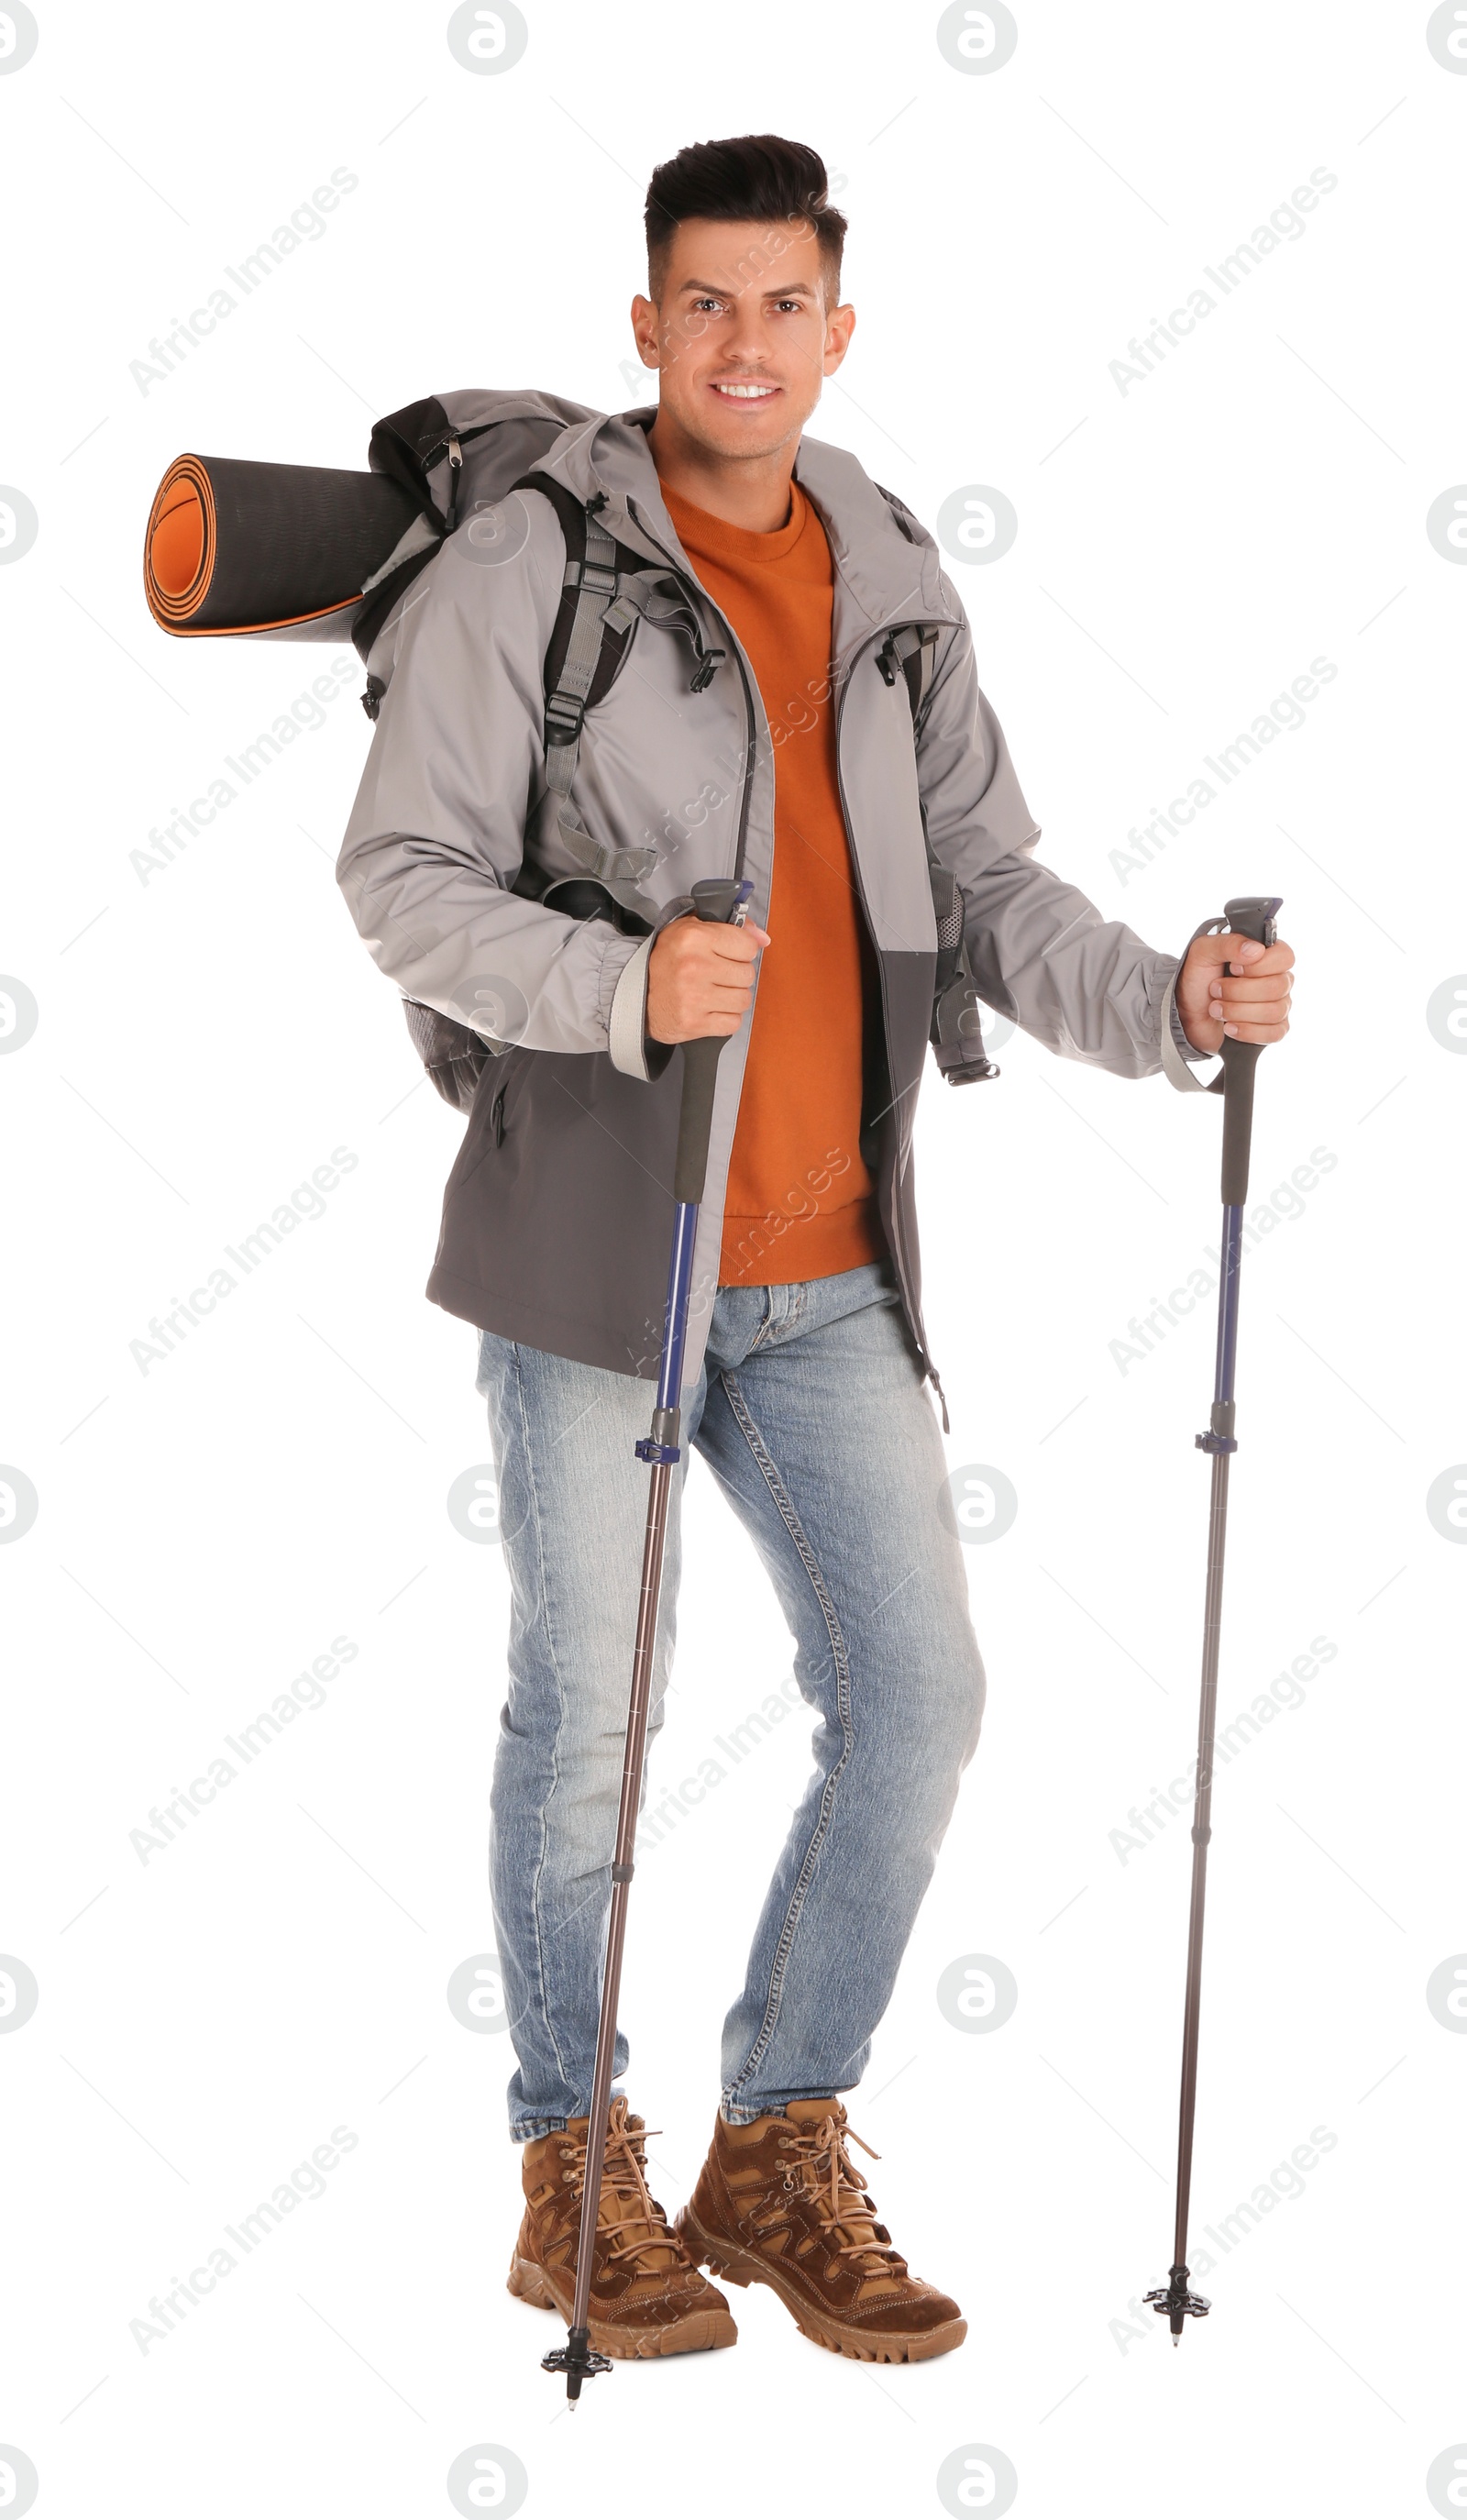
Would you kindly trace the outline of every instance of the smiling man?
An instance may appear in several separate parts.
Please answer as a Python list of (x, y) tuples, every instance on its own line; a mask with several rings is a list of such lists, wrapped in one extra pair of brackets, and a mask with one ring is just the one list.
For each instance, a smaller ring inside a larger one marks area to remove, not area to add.
[[(768, 135), (690, 147), (655, 171), (647, 198), (648, 293), (631, 311), (656, 408), (573, 421), (485, 533), (464, 524), (387, 625), (391, 678), (340, 864), (346, 896), (380, 967), (432, 1008), (524, 1008), (476, 1089), (428, 1291), (478, 1328), (511, 1593), (509, 1687), (494, 1774), (491, 1876), (516, 2070), (509, 2097), (526, 2197), (510, 2288), (569, 2315), (640, 1561), (644, 1476), (633, 1458), (659, 1341), (682, 1041), (724, 1035), (685, 1372), (650, 1730), (658, 1726), (672, 1649), (681, 1481), (696, 1449), (757, 1549), (795, 1643), (795, 1677), (814, 1717), (814, 1766), (759, 1913), (743, 1984), (727, 2016), (711, 2149), (676, 2224), (647, 2188), (645, 2121), (613, 2096), (591, 2301), (591, 2345), (615, 2357), (648, 2357), (733, 2343), (728, 2302), (699, 2270), (770, 2286), (807, 2336), (855, 2360), (911, 2361), (946, 2353), (966, 2333), (956, 2300), (909, 2271), (855, 2166), (842, 2095), (859, 2083), (977, 1738), (985, 1689), (959, 1545), (942, 1510), (946, 1471), (920, 1298), (911, 1129), (927, 1046), (956, 1082), (984, 1075), (978, 996), (1056, 1052), (1130, 1078), (1171, 1074), (1233, 1038), (1274, 1043), (1287, 1031), (1291, 952), (1225, 936), (1157, 953), (1033, 856), (1039, 833), (976, 672), (970, 629), (926, 530), (849, 455), (803, 432), (856, 328), (839, 289), (844, 225), (813, 150)], [(563, 629), (567, 517), (579, 521), (600, 604), (588, 641)], [(705, 925), (689, 915), (692, 880), (734, 873), (753, 885), (747, 926)], [(935, 2196), (959, 2174), (938, 2108), (916, 2088), (907, 2105)]]

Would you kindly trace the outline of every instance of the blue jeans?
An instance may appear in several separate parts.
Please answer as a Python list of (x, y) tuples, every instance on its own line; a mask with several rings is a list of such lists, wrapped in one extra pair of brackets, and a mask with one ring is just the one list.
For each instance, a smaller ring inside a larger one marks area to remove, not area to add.
[[(703, 1372), (684, 1400), (683, 1460), (674, 1471), (648, 1745), (659, 1725), (674, 1641), (681, 1492), (690, 1446), (701, 1454), (759, 1551), (794, 1639), (797, 1687), (816, 1713), (815, 1765), (758, 1920), (744, 1984), (724, 2022), (721, 2107), (727, 2121), (745, 2124), (794, 2098), (847, 2091), (859, 2081), (977, 1738), (986, 1684), (968, 1610), (962, 1548), (939, 1508), (946, 1459), (888, 1262), (800, 1284), (719, 1288)], [(648, 1424), (652, 1385), (483, 1332), (479, 1367), (499, 1476), (501, 1532), (512, 1589), (508, 1692), (494, 1771), (490, 1870), (499, 1951), (517, 2067), (510, 2088), (511, 2134), (523, 2141), (589, 2110), (648, 1478), (632, 1449)], [(618, 2036), (614, 2066), (624, 2074), (628, 2044)]]

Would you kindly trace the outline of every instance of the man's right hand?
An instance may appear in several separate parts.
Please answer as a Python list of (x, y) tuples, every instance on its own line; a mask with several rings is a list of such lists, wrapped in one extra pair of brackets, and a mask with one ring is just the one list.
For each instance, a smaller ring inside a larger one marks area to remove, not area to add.
[(738, 1030), (751, 1000), (756, 958), (772, 942), (768, 933), (751, 922), (741, 927), (718, 922), (705, 922), (689, 913), (668, 923), (657, 936), (647, 964), (646, 1027), (650, 1039), (668, 1045), (713, 1036), (728, 1038)]

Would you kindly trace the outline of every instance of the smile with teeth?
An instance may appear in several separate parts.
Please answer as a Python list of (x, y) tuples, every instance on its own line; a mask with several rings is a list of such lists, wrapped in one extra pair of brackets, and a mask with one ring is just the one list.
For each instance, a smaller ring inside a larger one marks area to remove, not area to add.
[(765, 399), (771, 397), (778, 388), (771, 383), (744, 382), (730, 381), (715, 381), (714, 390), (727, 397), (745, 399)]

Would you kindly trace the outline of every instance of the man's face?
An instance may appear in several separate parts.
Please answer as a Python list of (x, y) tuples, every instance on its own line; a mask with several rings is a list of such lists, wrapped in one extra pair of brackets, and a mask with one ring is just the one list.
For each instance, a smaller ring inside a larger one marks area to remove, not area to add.
[(752, 223), (689, 220), (679, 224), (669, 245), (659, 304), (640, 296), (633, 300), (633, 328), (644, 362), (660, 373), (660, 416), (673, 419), (703, 451), (724, 460), (768, 457), (798, 436), (819, 399), (822, 380), (841, 365), (856, 320), (851, 306), (827, 307), (819, 243), (806, 222)]

